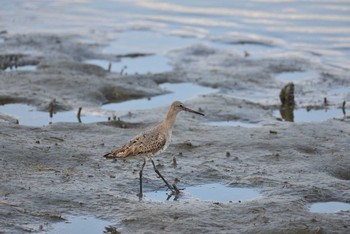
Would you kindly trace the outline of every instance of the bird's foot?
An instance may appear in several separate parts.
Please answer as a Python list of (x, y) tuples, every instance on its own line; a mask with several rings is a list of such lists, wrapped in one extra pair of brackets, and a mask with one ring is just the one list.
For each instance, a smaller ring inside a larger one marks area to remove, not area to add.
[(185, 190), (183, 189), (178, 189), (176, 185), (176, 184), (171, 185), (173, 186), (173, 191), (172, 191), (175, 195), (179, 195), (180, 194), (180, 190)]
[(138, 198), (139, 196), (139, 200), (142, 200), (143, 196), (143, 194), (142, 193), (138, 193), (137, 196)]
[(174, 196), (174, 200), (173, 198), (174, 201), (178, 200), (179, 196), (180, 198), (181, 190), (185, 190), (183, 189), (179, 189), (174, 183), (172, 186), (172, 189), (169, 188), (171, 192), (171, 193), (168, 194), (167, 200), (171, 200), (169, 199)]

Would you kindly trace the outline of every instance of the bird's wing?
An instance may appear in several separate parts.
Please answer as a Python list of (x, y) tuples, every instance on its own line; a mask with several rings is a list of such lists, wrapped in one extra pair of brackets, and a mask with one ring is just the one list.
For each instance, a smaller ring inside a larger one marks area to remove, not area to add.
[(150, 130), (145, 132), (144, 133), (137, 136), (131, 140), (120, 148), (112, 152), (105, 155), (103, 155), (107, 158), (124, 158), (130, 156), (138, 155), (143, 154), (155, 154), (159, 151), (162, 150), (166, 143), (166, 139), (165, 135), (161, 132), (157, 131), (156, 132), (154, 128)]

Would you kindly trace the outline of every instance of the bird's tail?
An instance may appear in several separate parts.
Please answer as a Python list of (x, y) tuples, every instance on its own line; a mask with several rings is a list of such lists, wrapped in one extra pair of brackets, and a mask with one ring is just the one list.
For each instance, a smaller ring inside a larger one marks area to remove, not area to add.
[(103, 156), (103, 157), (108, 158), (114, 158), (116, 157), (112, 154), (114, 153), (108, 153), (104, 155)]
[(111, 152), (104, 155), (103, 155), (104, 157), (109, 159), (116, 158), (124, 158), (130, 155), (130, 152), (128, 151), (126, 151), (122, 148)]

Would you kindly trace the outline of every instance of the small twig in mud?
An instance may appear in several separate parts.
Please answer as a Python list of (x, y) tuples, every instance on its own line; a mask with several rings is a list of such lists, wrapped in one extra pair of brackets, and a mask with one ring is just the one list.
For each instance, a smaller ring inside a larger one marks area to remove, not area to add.
[(250, 53), (246, 51), (244, 51), (244, 57), (249, 57), (250, 55)]
[(175, 157), (173, 157), (172, 164), (175, 168), (177, 166), (177, 162)]
[(118, 55), (115, 57), (120, 58), (135, 58), (140, 57), (151, 56), (155, 54), (151, 53), (129, 53), (127, 54)]
[(327, 97), (324, 97), (324, 108), (326, 112), (328, 108), (327, 109), (328, 105), (328, 102)]
[(77, 114), (77, 118), (79, 123), (81, 123), (81, 117), (80, 119), (82, 108), (83, 107), (79, 107)]
[(175, 191), (175, 195), (181, 194), (180, 193), (180, 191), (174, 183), (173, 185), (172, 185)]
[(107, 71), (110, 72), (111, 72), (112, 63), (110, 61), (108, 67)]
[(121, 75), (123, 75), (125, 69), (126, 71), (127, 67), (126, 65), (121, 69), (120, 74)]
[(56, 104), (57, 106), (56, 102), (56, 98), (55, 98), (50, 102), (49, 107), (49, 114), (51, 119), (53, 117), (53, 113), (54, 114), (56, 113), (55, 108), (56, 110)]
[(6, 206), (4, 205), (9, 206), (18, 206), (15, 204), (9, 203), (5, 201), (0, 201), (0, 206)]
[(344, 116), (346, 116), (345, 105), (346, 105), (346, 101), (343, 101), (342, 108), (342, 109)]

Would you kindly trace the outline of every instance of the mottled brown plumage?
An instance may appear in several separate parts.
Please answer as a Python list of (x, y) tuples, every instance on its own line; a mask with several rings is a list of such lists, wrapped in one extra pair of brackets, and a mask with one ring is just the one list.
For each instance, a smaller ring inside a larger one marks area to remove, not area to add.
[(162, 132), (161, 125), (157, 125), (157, 126), (137, 136), (132, 139), (126, 144), (112, 152), (105, 155), (106, 158), (124, 158), (130, 156), (139, 155), (152, 156), (160, 153), (166, 144), (166, 138), (167, 140), (166, 134)]
[[(160, 173), (157, 169), (151, 157), (157, 155), (162, 152), (169, 146), (171, 139), (172, 134), (172, 130), (175, 120), (177, 114), (181, 111), (185, 111), (195, 113), (201, 115), (205, 115), (185, 107), (180, 101), (174, 101), (171, 106), (164, 121), (151, 129), (144, 132), (138, 135), (132, 139), (126, 144), (119, 148), (111, 152), (104, 155), (104, 157), (109, 158), (125, 158), (131, 156), (140, 155), (148, 157), (151, 161), (154, 169), (156, 173), (160, 176), (167, 186), (173, 193), (178, 194), (179, 192), (175, 185), (170, 185)], [(144, 157), (144, 162), (141, 168), (140, 173), (140, 190), (139, 197), (142, 198), (142, 175), (143, 169), (146, 163), (146, 159)]]
[(132, 139), (126, 144), (110, 153), (108, 153), (103, 157), (110, 158), (123, 158), (131, 156), (140, 155), (148, 156), (149, 157), (157, 155), (164, 151), (168, 147), (170, 143), (172, 134), (172, 130), (175, 120), (177, 114), (181, 111), (185, 111), (192, 112), (197, 114), (204, 115), (204, 114), (197, 112), (185, 107), (181, 102), (177, 101), (171, 104), (171, 106), (168, 112), (166, 119), (160, 124), (138, 135)]

